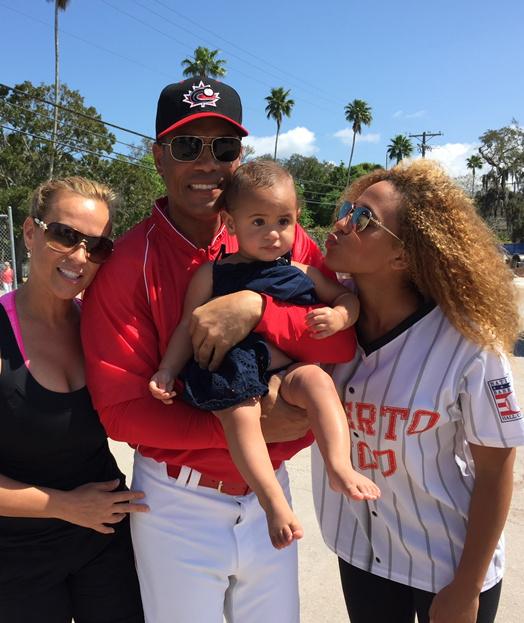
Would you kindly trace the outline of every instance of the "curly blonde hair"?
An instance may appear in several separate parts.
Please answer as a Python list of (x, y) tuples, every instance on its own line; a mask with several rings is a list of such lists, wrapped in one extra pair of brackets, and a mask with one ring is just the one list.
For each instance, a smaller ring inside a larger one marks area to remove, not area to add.
[(421, 159), (408, 163), (402, 163), (388, 170), (376, 170), (356, 180), (345, 192), (343, 199), (353, 202), (370, 186), (380, 181), (389, 181), (400, 195), (399, 214), (399, 237), (403, 240), (408, 262), (409, 279), (426, 300), (435, 300), (457, 331), (483, 348), (512, 350), (518, 334), (519, 315), (511, 272), (504, 262), (494, 235), (476, 212), (473, 202), (434, 161)]

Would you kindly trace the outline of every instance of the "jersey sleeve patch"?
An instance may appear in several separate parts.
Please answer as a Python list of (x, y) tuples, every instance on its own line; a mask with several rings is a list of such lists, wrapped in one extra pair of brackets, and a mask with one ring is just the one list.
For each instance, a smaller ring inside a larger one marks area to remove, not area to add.
[(515, 394), (511, 386), (510, 380), (508, 376), (487, 381), (497, 412), (502, 423), (521, 420), (523, 416), (517, 404)]

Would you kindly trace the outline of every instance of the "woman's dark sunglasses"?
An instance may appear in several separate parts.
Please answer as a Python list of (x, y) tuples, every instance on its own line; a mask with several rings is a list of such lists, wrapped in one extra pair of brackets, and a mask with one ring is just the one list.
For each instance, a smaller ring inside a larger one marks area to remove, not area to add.
[(361, 232), (365, 230), (367, 226), (371, 223), (387, 232), (400, 242), (402, 243), (402, 240), (388, 228), (381, 223), (373, 214), (370, 208), (355, 205), (349, 202), (344, 202), (339, 211), (337, 217), (337, 221), (343, 220), (344, 227), (349, 223), (356, 232)]
[[(241, 140), (236, 137), (210, 137), (188, 136), (175, 136), (168, 142), (161, 142), (160, 145), (169, 146), (171, 155), (174, 160), (181, 162), (190, 162), (198, 159), (207, 144), (210, 148), (213, 156), (217, 161), (230, 163), (234, 161), (240, 156), (241, 150)], [(204, 139), (208, 139), (207, 143)]]
[(109, 238), (102, 236), (90, 236), (78, 231), (70, 226), (58, 222), (46, 223), (36, 217), (33, 217), (34, 223), (44, 231), (47, 246), (56, 252), (65, 254), (70, 252), (81, 244), (85, 245), (87, 259), (96, 264), (100, 264), (106, 261), (110, 256), (113, 250), (113, 243)]

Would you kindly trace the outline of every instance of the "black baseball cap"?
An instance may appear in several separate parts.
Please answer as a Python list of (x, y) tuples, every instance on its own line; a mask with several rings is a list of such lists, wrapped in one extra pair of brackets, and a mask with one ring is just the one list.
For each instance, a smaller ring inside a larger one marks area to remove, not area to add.
[(167, 85), (160, 94), (157, 107), (156, 124), (156, 135), (157, 139), (189, 122), (199, 118), (214, 117), (223, 119), (231, 123), (237, 130), (241, 136), (247, 136), (248, 132), (242, 125), (242, 107), (239, 95), (233, 88), (221, 82), (208, 78), (201, 79), (193, 77), (180, 82)]

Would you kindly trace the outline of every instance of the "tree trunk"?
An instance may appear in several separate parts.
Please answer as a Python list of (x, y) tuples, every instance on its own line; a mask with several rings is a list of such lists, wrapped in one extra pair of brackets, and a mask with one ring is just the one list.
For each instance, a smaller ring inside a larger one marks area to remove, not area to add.
[(54, 172), (55, 153), (58, 122), (58, 111), (59, 87), (59, 45), (58, 22), (58, 15), (59, 9), (57, 0), (55, 0), (55, 23), (54, 27), (55, 31), (55, 72), (54, 95), (54, 115), (50, 162), (49, 179), (53, 178)]
[(348, 169), (347, 184), (345, 185), (349, 186), (350, 182), (351, 171), (351, 167), (354, 150), (356, 136), (356, 132), (354, 130), (353, 132), (353, 136), (352, 145), (349, 162)]
[(277, 149), (279, 133), (280, 127), (280, 125), (277, 121), (277, 131), (275, 141), (274, 159), (276, 162), (277, 156)]

